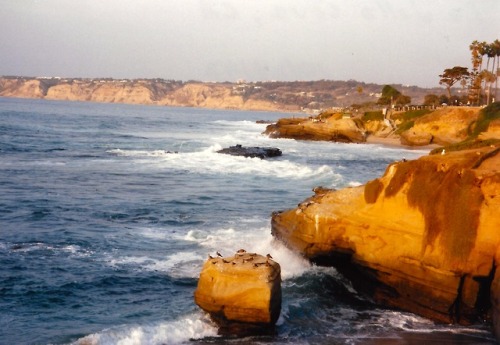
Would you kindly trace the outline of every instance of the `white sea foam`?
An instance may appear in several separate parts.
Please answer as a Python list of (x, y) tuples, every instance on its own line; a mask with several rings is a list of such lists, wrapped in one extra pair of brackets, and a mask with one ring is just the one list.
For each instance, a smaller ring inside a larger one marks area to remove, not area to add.
[(291, 179), (321, 179), (334, 181), (338, 181), (342, 179), (341, 175), (334, 172), (331, 166), (324, 165), (312, 168), (310, 165), (290, 161), (285, 159), (269, 159), (251, 158), (221, 154), (215, 152), (223, 148), (221, 144), (214, 144), (200, 151), (181, 153), (171, 153), (161, 150), (146, 151), (142, 150), (130, 150), (114, 149), (107, 152), (120, 156), (129, 157), (137, 159), (141, 159), (140, 164), (148, 164), (155, 165), (160, 169), (165, 170), (169, 169), (187, 171), (197, 173), (221, 175), (234, 174), (242, 174), (256, 176), (271, 176), (276, 178)]
[(208, 318), (204, 313), (200, 312), (185, 316), (176, 320), (152, 324), (140, 325), (126, 325), (119, 327), (108, 329), (101, 332), (89, 335), (82, 338), (73, 343), (73, 345), (154, 345), (160, 344), (173, 345), (188, 343), (192, 339), (201, 339), (207, 337), (213, 337), (217, 336), (217, 328)]
[(279, 263), (281, 267), (281, 274), (283, 279), (289, 279), (303, 274), (311, 268), (310, 263), (302, 257), (288, 249), (280, 242), (273, 238), (268, 228), (262, 227), (244, 231), (236, 231), (232, 228), (224, 229), (208, 232), (209, 231), (195, 230), (191, 231), (185, 236), (185, 240), (197, 242), (213, 255), (218, 251), (224, 256), (231, 256), (238, 250), (242, 248), (250, 252), (255, 252), (262, 255), (271, 254), (275, 261)]
[(178, 252), (161, 259), (144, 256), (135, 256), (117, 257), (109, 258), (105, 260), (108, 265), (112, 267), (116, 267), (129, 266), (136, 270), (155, 271), (165, 272), (167, 274), (172, 277), (181, 278), (197, 278), (199, 275), (201, 263), (205, 257), (201, 253), (191, 252)]

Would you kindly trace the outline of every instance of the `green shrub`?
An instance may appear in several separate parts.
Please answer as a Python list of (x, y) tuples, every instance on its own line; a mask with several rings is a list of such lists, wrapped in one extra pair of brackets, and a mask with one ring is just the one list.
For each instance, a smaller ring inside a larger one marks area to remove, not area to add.
[(383, 120), (384, 118), (382, 111), (368, 111), (370, 112), (365, 112), (362, 118), (363, 121), (365, 122), (375, 120)]
[(431, 110), (425, 109), (422, 109), (418, 110), (410, 110), (403, 113), (400, 113), (393, 117), (396, 119), (399, 119), (403, 121), (403, 122), (415, 119), (431, 113)]
[(414, 126), (414, 121), (406, 121), (399, 125), (395, 132), (398, 135), (411, 128)]
[(500, 139), (494, 139), (480, 140), (468, 139), (459, 143), (453, 144), (447, 146), (441, 147), (436, 148), (431, 151), (430, 154), (437, 154), (441, 153), (444, 148), (446, 152), (460, 151), (463, 150), (472, 149), (476, 149), (488, 146), (500, 147)]
[(495, 102), (481, 110), (477, 120), (473, 125), (471, 129), (471, 133), (470, 138), (476, 138), (482, 132), (487, 131), (489, 125), (492, 120), (500, 119), (500, 102)]

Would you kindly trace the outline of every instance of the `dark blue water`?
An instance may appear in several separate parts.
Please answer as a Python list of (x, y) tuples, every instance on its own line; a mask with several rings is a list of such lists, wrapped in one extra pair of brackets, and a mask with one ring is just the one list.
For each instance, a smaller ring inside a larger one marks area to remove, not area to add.
[[(380, 308), (359, 296), (334, 270), (312, 266), (274, 241), (270, 235), (270, 215), (272, 211), (293, 207), (311, 194), (311, 189), (318, 185), (337, 188), (363, 183), (382, 174), (387, 164), (395, 160), (417, 157), (426, 153), (378, 146), (273, 140), (261, 135), (266, 125), (256, 124), (255, 120), (274, 120), (287, 114), (171, 108), (163, 107), (0, 99), (0, 344), (144, 344), (221, 343), (324, 344), (491, 344), (493, 339), (487, 329), (480, 327), (466, 328), (438, 325), (414, 315)], [(282, 266), (283, 288), (283, 308), (275, 336), (234, 339), (217, 336), (217, 329), (192, 300), (198, 276), (207, 254), (217, 251), (229, 254), (242, 247), (261, 253), (271, 253)], [(263, 160), (221, 155), (215, 150), (235, 144), (280, 147), (284, 153), (279, 159)]]

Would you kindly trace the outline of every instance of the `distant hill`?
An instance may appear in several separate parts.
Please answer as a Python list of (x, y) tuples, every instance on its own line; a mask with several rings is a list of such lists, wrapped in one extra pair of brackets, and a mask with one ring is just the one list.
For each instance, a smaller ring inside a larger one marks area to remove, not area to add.
[[(310, 112), (333, 107), (348, 107), (352, 105), (377, 101), (384, 85), (354, 81), (333, 81), (329, 80), (282, 82), (278, 81), (260, 82), (217, 82), (181, 81), (158, 79), (110, 79), (63, 78), (17, 77), (0, 77), (0, 96), (5, 97), (34, 98), (56, 100), (82, 101), (157, 105), (222, 109), (264, 110), (269, 111), (303, 111)], [(412, 99), (412, 104), (422, 104), (426, 94), (432, 93), (440, 95), (446, 92), (443, 88), (422, 88), (414, 86), (393, 85), (392, 86)]]

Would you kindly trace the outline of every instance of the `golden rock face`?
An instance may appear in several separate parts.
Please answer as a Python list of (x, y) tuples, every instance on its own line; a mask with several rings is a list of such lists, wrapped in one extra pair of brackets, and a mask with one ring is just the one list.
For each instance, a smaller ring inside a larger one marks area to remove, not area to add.
[(432, 143), (442, 145), (447, 145), (461, 142), (467, 138), (467, 130), (473, 121), (477, 120), (479, 113), (477, 109), (466, 107), (446, 107), (437, 110), (416, 120), (415, 124), (412, 128), (401, 134), (401, 143), (405, 145), (426, 145)]
[(297, 119), (280, 119), (276, 124), (270, 125), (266, 128), (265, 134), (273, 138), (290, 138), (304, 140), (312, 140), (357, 143), (366, 142), (366, 132), (361, 124), (352, 119), (344, 118), (339, 118), (333, 116), (325, 120), (321, 120), (305, 118)]
[(272, 223), (273, 235), (312, 260), (323, 264), (332, 265), (352, 280), (355, 286), (371, 295), (377, 301), (385, 305), (402, 308), (439, 321), (470, 323), (487, 316), (490, 306), (492, 286), (500, 292), (500, 273), (494, 279), (495, 267), (499, 264), (500, 224), (500, 149), (493, 147), (428, 156), (413, 161), (396, 162), (388, 166), (384, 176), (369, 182), (364, 186), (334, 191), (318, 189), (316, 194), (294, 209), (273, 214)]
[(240, 252), (231, 257), (225, 257), (209, 258), (205, 263), (201, 272), (197, 288), (194, 294), (196, 304), (213, 316), (215, 321), (231, 321), (274, 325), (279, 317), (281, 306), (281, 266), (270, 258), (254, 253)]

